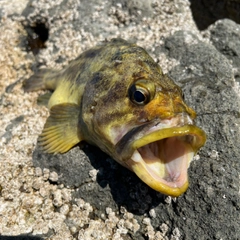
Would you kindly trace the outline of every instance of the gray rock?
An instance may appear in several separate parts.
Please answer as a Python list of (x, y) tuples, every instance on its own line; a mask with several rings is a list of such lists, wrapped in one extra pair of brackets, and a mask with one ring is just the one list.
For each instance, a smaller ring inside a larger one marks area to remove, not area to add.
[(132, 15), (138, 18), (145, 17), (152, 17), (153, 15), (153, 10), (152, 6), (154, 1), (150, 0), (151, 1), (139, 0), (141, 1), (131, 0), (113, 0), (113, 6), (117, 6), (117, 5), (121, 4), (124, 10), (128, 11), (130, 15)]
[(7, 143), (11, 140), (12, 136), (12, 132), (13, 128), (17, 127), (24, 119), (24, 116), (22, 115), (20, 116), (19, 116), (11, 120), (7, 127), (5, 128), (5, 132), (1, 137), (0, 135), (0, 139), (3, 138), (5, 138), (6, 143)]
[[(99, 218), (103, 214), (108, 206), (117, 212), (120, 206), (125, 206), (130, 211), (137, 214), (144, 214), (152, 207), (153, 201), (156, 204), (163, 200), (163, 196), (156, 197), (158, 194), (147, 186), (131, 172), (118, 164), (112, 159), (95, 147), (87, 145), (82, 150), (77, 146), (65, 154), (59, 154), (55, 155), (43, 153), (39, 147), (36, 148), (33, 154), (33, 163), (35, 167), (47, 168), (51, 171), (57, 172), (59, 177), (57, 184), (64, 184), (64, 185), (74, 189), (73, 198), (81, 198), (90, 203), (95, 209), (95, 213)], [(89, 172), (94, 169), (98, 170), (96, 181), (91, 178)], [(151, 198), (157, 198), (154, 200)]]
[[(240, 117), (239, 113), (240, 107), (239, 100), (239, 96), (236, 91), (237, 87), (234, 79), (233, 68), (227, 58), (210, 45), (196, 41), (196, 36), (192, 44), (184, 44), (184, 40), (189, 39), (189, 33), (180, 31), (166, 39), (164, 44), (165, 52), (169, 55), (179, 60), (180, 64), (171, 70), (169, 74), (183, 89), (186, 101), (197, 111), (198, 115), (196, 122), (200, 126), (205, 130), (208, 136), (207, 142), (200, 152), (200, 160), (193, 162), (189, 170), (191, 183), (190, 188), (183, 196), (178, 199), (175, 205), (176, 214), (172, 219), (174, 228), (176, 226), (184, 232), (185, 239), (237, 239), (240, 234), (239, 228), (240, 222), (239, 179), (240, 163), (239, 161), (240, 151), (239, 147), (240, 143), (239, 131)], [(179, 43), (183, 43), (180, 50)], [(161, 209), (157, 206), (156, 211)], [(159, 223), (156, 219), (156, 225)]]
[(240, 67), (240, 41), (239, 43), (240, 35), (240, 25), (230, 20), (226, 19), (222, 20), (220, 20), (213, 25), (210, 29), (211, 36), (210, 38), (213, 44), (218, 50), (220, 52), (228, 58), (228, 59), (232, 61), (234, 67), (238, 68), (238, 73), (234, 76), (239, 75)]

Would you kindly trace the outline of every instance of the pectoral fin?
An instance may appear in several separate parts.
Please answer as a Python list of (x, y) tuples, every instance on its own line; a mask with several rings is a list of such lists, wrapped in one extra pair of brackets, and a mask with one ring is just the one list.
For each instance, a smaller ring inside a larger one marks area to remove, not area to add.
[(71, 149), (71, 148), (82, 140), (80, 136), (78, 126), (78, 121), (80, 108), (77, 104), (67, 103), (56, 105), (50, 109), (50, 115), (46, 122), (42, 133), (39, 137), (39, 145), (42, 146), (44, 151), (48, 153), (63, 153)]

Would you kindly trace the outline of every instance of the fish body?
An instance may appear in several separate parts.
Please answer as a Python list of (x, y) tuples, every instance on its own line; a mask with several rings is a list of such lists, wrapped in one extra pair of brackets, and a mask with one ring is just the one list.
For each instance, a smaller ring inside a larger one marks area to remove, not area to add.
[(39, 143), (47, 153), (64, 153), (83, 140), (96, 145), (122, 165), (136, 173), (140, 179), (152, 188), (164, 194), (172, 196), (180, 196), (188, 187), (188, 179), (187, 170), (194, 155), (205, 144), (206, 138), (204, 131), (194, 125), (193, 121), (196, 116), (194, 110), (187, 106), (183, 100), (181, 89), (167, 76), (163, 74), (160, 67), (143, 48), (121, 39), (113, 39), (84, 52), (61, 71), (49, 70), (42, 70), (24, 82), (24, 91), (31, 91), (41, 89), (49, 89), (54, 91), (48, 102), (50, 114), (46, 122), (42, 133), (39, 137)]

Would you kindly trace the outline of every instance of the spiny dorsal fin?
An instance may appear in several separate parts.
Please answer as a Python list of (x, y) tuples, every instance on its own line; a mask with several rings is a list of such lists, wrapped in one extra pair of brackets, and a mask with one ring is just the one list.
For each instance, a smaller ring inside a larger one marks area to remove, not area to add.
[(50, 109), (50, 115), (47, 120), (44, 127), (43, 131), (39, 137), (39, 145), (42, 146), (44, 151), (48, 153), (63, 153), (71, 149), (75, 145), (81, 141), (82, 141), (79, 131), (78, 126), (78, 120), (80, 108), (77, 104), (67, 103), (56, 105)]

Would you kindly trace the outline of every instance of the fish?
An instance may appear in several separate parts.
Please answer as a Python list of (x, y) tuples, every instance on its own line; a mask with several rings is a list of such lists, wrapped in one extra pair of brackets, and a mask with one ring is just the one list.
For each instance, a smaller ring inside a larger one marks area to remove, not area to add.
[(188, 168), (198, 150), (205, 144), (206, 138), (205, 132), (193, 123), (197, 113), (184, 102), (181, 88), (169, 77), (163, 73), (161, 68), (143, 48), (120, 38), (117, 38), (104, 42), (82, 53), (61, 70), (41, 69), (22, 83), (25, 92), (47, 89), (53, 91), (48, 101), (49, 115), (37, 143), (42, 147), (43, 151), (52, 154), (65, 153), (82, 141), (97, 146), (120, 164), (132, 171), (147, 185), (160, 193), (174, 197), (178, 197), (186, 191), (189, 185), (188, 174)]

